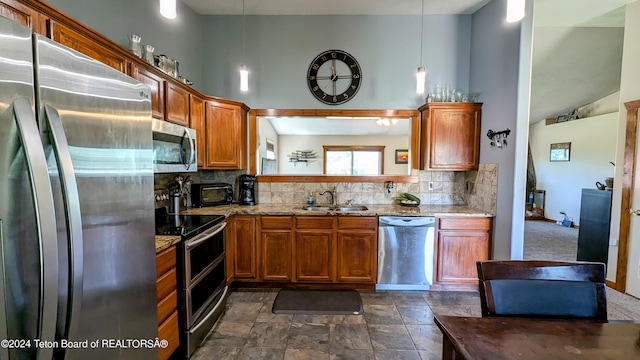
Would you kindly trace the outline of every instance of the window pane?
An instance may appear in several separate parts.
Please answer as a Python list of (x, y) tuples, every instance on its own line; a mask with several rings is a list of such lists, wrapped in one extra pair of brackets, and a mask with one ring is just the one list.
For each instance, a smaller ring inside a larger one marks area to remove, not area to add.
[(354, 151), (353, 172), (354, 175), (376, 175), (380, 174), (380, 152), (376, 151)]
[(351, 151), (326, 151), (326, 174), (331, 175), (351, 175), (351, 167), (352, 155)]

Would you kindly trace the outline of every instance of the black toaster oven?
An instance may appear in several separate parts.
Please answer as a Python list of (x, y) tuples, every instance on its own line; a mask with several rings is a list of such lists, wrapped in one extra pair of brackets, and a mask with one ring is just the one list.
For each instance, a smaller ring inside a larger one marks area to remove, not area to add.
[(225, 183), (193, 183), (191, 186), (191, 196), (193, 207), (202, 207), (222, 205), (227, 205), (232, 203), (233, 197), (233, 188), (231, 184)]

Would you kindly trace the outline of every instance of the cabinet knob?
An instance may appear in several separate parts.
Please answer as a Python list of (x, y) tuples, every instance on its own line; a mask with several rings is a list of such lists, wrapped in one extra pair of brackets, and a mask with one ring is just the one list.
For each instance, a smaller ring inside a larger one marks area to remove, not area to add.
[(630, 214), (640, 216), (640, 209), (636, 210), (632, 209), (630, 209)]

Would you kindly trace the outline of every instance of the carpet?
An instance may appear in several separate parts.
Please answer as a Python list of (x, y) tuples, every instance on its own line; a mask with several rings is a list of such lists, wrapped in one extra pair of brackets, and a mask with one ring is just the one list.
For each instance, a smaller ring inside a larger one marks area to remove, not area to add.
[(316, 315), (357, 315), (362, 314), (363, 310), (362, 300), (358, 291), (352, 290), (303, 290), (283, 289), (278, 292), (272, 307), (272, 312), (276, 314), (293, 314)]
[(575, 261), (577, 257), (577, 243), (579, 230), (574, 228), (566, 227), (551, 222), (535, 220), (525, 221), (524, 232), (524, 251), (523, 260), (543, 260), (566, 261)]

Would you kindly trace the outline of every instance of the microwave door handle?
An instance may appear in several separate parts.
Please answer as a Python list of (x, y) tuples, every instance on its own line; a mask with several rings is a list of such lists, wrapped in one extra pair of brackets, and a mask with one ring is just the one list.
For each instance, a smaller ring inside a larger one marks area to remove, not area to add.
[(195, 159), (194, 160), (195, 154), (195, 145), (191, 136), (187, 128), (185, 128), (184, 130), (187, 138), (189, 142), (190, 150), (190, 159), (186, 162), (184, 164), (186, 169), (188, 170), (190, 166), (194, 163)]
[[(39, 336), (41, 341), (54, 341), (56, 328), (58, 291), (58, 253), (57, 230), (54, 214), (53, 194), (49, 177), (47, 162), (31, 102), (26, 98), (19, 98), (13, 101), (13, 110), (17, 128), (23, 143), (23, 148), (27, 164), (34, 200), (38, 239), (40, 248), (40, 281)], [(53, 349), (39, 348), (36, 354), (35, 360), (45, 360), (53, 358)]]
[(60, 178), (65, 208), (67, 212), (67, 227), (69, 231), (70, 266), (70, 293), (68, 319), (65, 336), (67, 338), (75, 338), (79, 324), (79, 318), (82, 301), (83, 277), (84, 268), (83, 261), (83, 238), (82, 219), (80, 207), (79, 193), (69, 147), (60, 116), (57, 110), (48, 104), (44, 106), (47, 125), (50, 134), (50, 138), (59, 168)]

